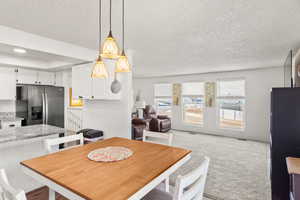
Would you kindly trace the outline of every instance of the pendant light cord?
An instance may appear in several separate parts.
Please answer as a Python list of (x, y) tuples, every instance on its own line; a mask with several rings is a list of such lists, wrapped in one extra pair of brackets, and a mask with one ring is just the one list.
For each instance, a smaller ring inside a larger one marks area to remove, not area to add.
[(102, 5), (101, 0), (99, 0), (99, 34), (98, 32), (99, 36), (99, 39), (98, 39), (100, 51), (101, 51), (101, 18), (102, 8), (101, 3)]
[(123, 52), (125, 48), (125, 44), (124, 40), (125, 36), (124, 37), (125, 33), (124, 28), (125, 21), (124, 17), (125, 19), (124, 14), (125, 16), (124, 11), (125, 11), (124, 6), (125, 8), (124, 4), (124, 0), (122, 0), (122, 41), (123, 45), (122, 43), (123, 47)]
[(112, 0), (110, 0), (110, 32), (112, 28)]

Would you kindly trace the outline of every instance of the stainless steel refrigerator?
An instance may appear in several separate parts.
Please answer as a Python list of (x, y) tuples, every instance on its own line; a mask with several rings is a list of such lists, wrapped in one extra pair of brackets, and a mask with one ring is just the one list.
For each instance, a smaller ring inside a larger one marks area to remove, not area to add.
[(24, 118), (22, 122), (22, 126), (38, 124), (47, 124), (64, 128), (64, 88), (62, 87), (47, 86), (25, 85), (17, 85), (16, 92), (16, 116)]

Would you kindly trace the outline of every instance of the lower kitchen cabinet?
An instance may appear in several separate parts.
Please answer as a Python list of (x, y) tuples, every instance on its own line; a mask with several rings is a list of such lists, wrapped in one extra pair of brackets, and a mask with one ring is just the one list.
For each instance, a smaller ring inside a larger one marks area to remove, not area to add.
[(4, 129), (17, 127), (21, 127), (21, 121), (23, 120), (19, 119), (21, 120), (11, 121), (2, 121), (1, 119), (0, 124), (1, 129)]

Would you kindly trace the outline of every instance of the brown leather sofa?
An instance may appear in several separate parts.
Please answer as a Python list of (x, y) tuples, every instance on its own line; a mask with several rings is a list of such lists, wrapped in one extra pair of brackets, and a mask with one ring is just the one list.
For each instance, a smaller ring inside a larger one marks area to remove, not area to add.
[(171, 128), (171, 120), (168, 116), (164, 115), (157, 115), (157, 114), (155, 110), (151, 105), (147, 105), (145, 109), (144, 110), (144, 118), (147, 122), (149, 125), (148, 124), (148, 128), (150, 131), (159, 132), (168, 132)]

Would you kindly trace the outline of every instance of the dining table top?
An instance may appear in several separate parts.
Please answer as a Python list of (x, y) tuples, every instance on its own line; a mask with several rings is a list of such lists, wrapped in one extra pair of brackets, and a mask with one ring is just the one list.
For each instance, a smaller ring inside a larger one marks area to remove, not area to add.
[[(185, 149), (163, 145), (115, 137), (105, 140), (96, 142), (62, 151), (21, 162), (22, 165), (28, 168), (75, 193), (85, 199), (94, 200), (107, 199), (112, 200), (127, 199), (169, 168), (192, 152)], [(115, 162), (97, 162), (89, 160), (87, 156), (91, 151), (110, 146), (120, 146), (128, 148), (133, 151), (133, 155), (124, 160)]]

